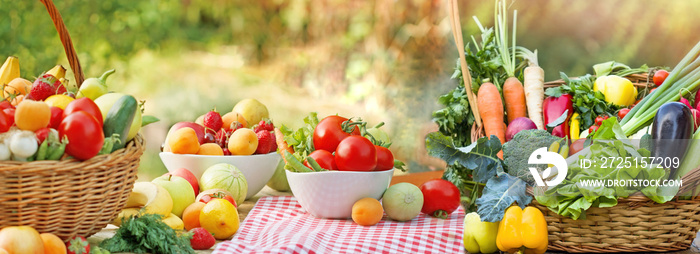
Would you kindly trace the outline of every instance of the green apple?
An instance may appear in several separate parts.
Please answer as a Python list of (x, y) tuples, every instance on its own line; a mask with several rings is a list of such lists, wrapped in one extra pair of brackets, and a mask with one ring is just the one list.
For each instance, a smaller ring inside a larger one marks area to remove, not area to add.
[(163, 175), (163, 176), (156, 178), (151, 182), (162, 187), (168, 191), (172, 199), (173, 203), (172, 213), (181, 218), (185, 208), (191, 204), (195, 201), (194, 191), (191, 184), (184, 178), (179, 176), (167, 175)]

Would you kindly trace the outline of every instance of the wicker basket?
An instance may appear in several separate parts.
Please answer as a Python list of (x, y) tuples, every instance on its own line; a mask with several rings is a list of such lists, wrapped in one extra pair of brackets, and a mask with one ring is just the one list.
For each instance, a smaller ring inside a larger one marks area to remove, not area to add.
[[(586, 219), (574, 220), (557, 214), (533, 199), (532, 205), (541, 210), (545, 216), (547, 222), (549, 234), (549, 251), (559, 251), (575, 253), (652, 252), (662, 252), (687, 250), (700, 229), (700, 197), (695, 197), (690, 200), (683, 200), (675, 199), (663, 204), (659, 204), (638, 193), (626, 198), (619, 198), (616, 206), (608, 208), (591, 208), (586, 211)], [(653, 86), (649, 74), (637, 74), (626, 76), (639, 88)], [(700, 167), (683, 177), (683, 183), (695, 183), (700, 180)], [(682, 187), (678, 193), (685, 193), (693, 189), (696, 185), (690, 184)], [(560, 80), (545, 83), (545, 87), (551, 87), (563, 84)], [(528, 194), (533, 195), (533, 189), (528, 187)]]
[[(114, 219), (125, 205), (137, 176), (139, 162), (145, 148), (142, 136), (138, 135), (126, 147), (110, 154), (97, 156), (85, 161), (74, 160), (22, 162), (10, 161), (0, 161), (0, 227), (24, 225), (34, 227), (38, 232), (55, 234), (64, 240), (76, 235), (89, 236), (98, 232)], [(40, 0), (46, 7), (58, 31), (71, 66), (75, 74), (77, 85), (83, 82), (83, 74), (69, 36), (61, 17), (51, 0)]]

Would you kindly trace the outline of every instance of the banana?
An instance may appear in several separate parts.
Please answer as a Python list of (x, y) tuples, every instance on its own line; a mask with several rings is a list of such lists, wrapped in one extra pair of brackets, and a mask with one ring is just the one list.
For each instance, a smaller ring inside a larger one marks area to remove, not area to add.
[(61, 79), (65, 77), (66, 69), (61, 65), (57, 65), (53, 67), (53, 68), (46, 72), (46, 74), (50, 74), (60, 80)]
[(168, 214), (170, 215), (162, 219), (163, 222), (172, 228), (176, 230), (183, 230), (184, 228), (184, 223), (179, 217), (174, 214)]
[(7, 84), (12, 80), (20, 77), (20, 73), (19, 60), (17, 57), (13, 56), (9, 56), (0, 69), (0, 86), (3, 86)]
[(150, 182), (138, 182), (134, 184), (132, 192), (127, 200), (126, 208), (139, 208), (144, 207), (147, 213), (152, 213), (167, 216), (172, 213), (173, 202), (169, 192), (164, 188)]
[(120, 226), (122, 222), (123, 219), (127, 219), (130, 217), (132, 217), (139, 214), (139, 208), (125, 208), (127, 209), (123, 209), (118, 215), (111, 223), (112, 224), (116, 226)]

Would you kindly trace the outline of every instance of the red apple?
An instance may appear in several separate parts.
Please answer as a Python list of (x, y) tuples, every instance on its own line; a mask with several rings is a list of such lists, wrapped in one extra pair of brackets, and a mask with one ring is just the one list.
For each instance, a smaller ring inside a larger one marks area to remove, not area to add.
[[(167, 144), (168, 140), (168, 138), (171, 134), (172, 133), (179, 129), (184, 127), (188, 127), (192, 128), (195, 132), (198, 138), (198, 140), (200, 144), (204, 144), (205, 140), (205, 129), (202, 125), (192, 122), (178, 122), (171, 127), (168, 133), (164, 142), (164, 144)], [(170, 150), (169, 146), (165, 145), (163, 147), (163, 151), (166, 152), (170, 152)]]
[(168, 176), (171, 175), (175, 176), (179, 176), (183, 178), (189, 182), (193, 189), (196, 197), (199, 193), (199, 188), (198, 181), (196, 177), (192, 172), (185, 168), (179, 168), (175, 170), (168, 173), (165, 173), (164, 176)]

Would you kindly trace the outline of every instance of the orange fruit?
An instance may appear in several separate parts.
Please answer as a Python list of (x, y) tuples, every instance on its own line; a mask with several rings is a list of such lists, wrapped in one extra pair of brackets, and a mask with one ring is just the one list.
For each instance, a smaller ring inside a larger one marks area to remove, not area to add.
[(168, 145), (172, 153), (181, 154), (197, 154), (200, 148), (199, 141), (196, 133), (193, 128), (184, 127), (177, 130), (171, 134), (172, 136), (168, 138)]
[(353, 205), (352, 210), (352, 217), (353, 221), (360, 225), (365, 226), (369, 226), (377, 224), (381, 220), (383, 216), (383, 208), (380, 202), (373, 198), (364, 198), (359, 200)]
[(11, 95), (25, 95), (30, 91), (32, 84), (30, 81), (23, 78), (16, 78), (12, 80), (4, 87), (4, 98), (8, 98)]
[(230, 238), (234, 234), (236, 233), (240, 225), (238, 212), (234, 206), (228, 201), (224, 199), (213, 199), (206, 204), (201, 210), (199, 219), (201, 227), (213, 234), (216, 239), (221, 240)]
[(222, 156), (224, 155), (223, 150), (218, 144), (214, 143), (206, 143), (201, 145), (199, 150), (196, 154), (203, 155), (215, 155)]
[(188, 231), (194, 228), (196, 228), (201, 226), (200, 221), (200, 214), (202, 209), (206, 204), (202, 202), (195, 202), (187, 206), (183, 212), (182, 219), (184, 223), (184, 228)]
[(228, 149), (232, 155), (250, 155), (254, 154), (257, 148), (258, 144), (258, 140), (257, 136), (253, 130), (245, 128), (241, 128), (233, 132), (229, 138)]
[(15, 123), (19, 129), (24, 130), (34, 131), (48, 126), (50, 122), (51, 116), (51, 111), (49, 105), (41, 101), (24, 100), (17, 105), (15, 113)]
[(44, 253), (47, 254), (66, 254), (67, 252), (66, 246), (64, 242), (57, 236), (53, 234), (49, 233), (41, 233), (40, 236), (43, 242), (44, 249)]
[(239, 122), (243, 128), (247, 128), (248, 124), (247, 120), (243, 117), (243, 115), (236, 112), (230, 112), (225, 114), (222, 116), (223, 126), (221, 126), (227, 130), (231, 130), (231, 124), (234, 122)]

